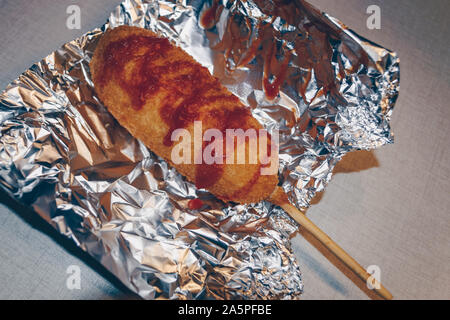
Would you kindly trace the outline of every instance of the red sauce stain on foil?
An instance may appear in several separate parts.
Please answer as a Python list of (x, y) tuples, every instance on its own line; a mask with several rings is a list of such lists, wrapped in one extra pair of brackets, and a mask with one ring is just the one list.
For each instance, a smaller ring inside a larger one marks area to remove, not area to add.
[(291, 53), (290, 51), (286, 53), (284, 57), (278, 72), (274, 77), (274, 78), (271, 82), (269, 77), (270, 77), (272, 66), (272, 60), (275, 60), (274, 53), (274, 49), (275, 45), (272, 45), (268, 51), (265, 60), (264, 67), (263, 86), (266, 97), (270, 100), (274, 99), (278, 96), (281, 86), (284, 82), (287, 74), (287, 69), (289, 64)]
[(188, 201), (187, 205), (190, 210), (197, 210), (201, 209), (203, 205), (203, 201), (197, 198), (196, 199), (192, 199)]
[(208, 29), (212, 28), (215, 24), (216, 20), (216, 16), (217, 10), (219, 6), (218, 0), (213, 0), (212, 6), (204, 11), (200, 19), (200, 23), (203, 28)]

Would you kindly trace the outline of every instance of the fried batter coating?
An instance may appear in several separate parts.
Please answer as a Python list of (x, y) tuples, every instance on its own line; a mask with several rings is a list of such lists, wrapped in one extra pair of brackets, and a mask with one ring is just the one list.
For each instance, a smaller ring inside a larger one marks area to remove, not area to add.
[[(190, 181), (200, 188), (205, 188), (222, 200), (243, 203), (254, 203), (268, 198), (278, 184), (277, 169), (272, 175), (261, 175), (262, 161), (258, 150), (257, 163), (249, 163), (250, 154), (246, 154), (246, 164), (194, 164), (195, 157), (201, 157), (206, 144), (204, 141), (201, 150), (195, 149), (193, 140), (191, 164), (175, 164), (172, 160), (172, 150), (177, 142), (172, 142), (172, 134), (176, 129), (185, 128), (194, 138), (194, 121), (201, 121), (203, 134), (207, 129), (215, 128), (224, 133), (229, 129), (254, 129), (258, 132), (262, 127), (240, 100), (219, 83), (219, 81), (182, 49), (172, 44), (165, 38), (161, 38), (151, 31), (135, 27), (122, 26), (106, 32), (99, 41), (90, 65), (92, 77), (97, 95), (120, 124), (124, 127), (135, 137), (143, 142), (148, 148), (168, 162)], [(244, 140), (245, 151), (249, 152), (253, 137)], [(269, 153), (272, 162), (278, 167), (278, 153)], [(267, 149), (271, 150), (271, 139), (267, 139)], [(240, 149), (236, 142), (235, 153)]]

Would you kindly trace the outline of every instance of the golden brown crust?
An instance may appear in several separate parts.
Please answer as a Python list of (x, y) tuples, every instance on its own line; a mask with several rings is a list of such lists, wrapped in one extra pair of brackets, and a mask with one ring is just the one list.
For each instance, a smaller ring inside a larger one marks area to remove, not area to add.
[[(98, 96), (116, 119), (123, 126), (135, 137), (139, 139), (155, 153), (166, 160), (190, 181), (195, 183), (198, 178), (199, 170), (205, 170), (204, 166), (189, 164), (175, 165), (171, 160), (172, 145), (168, 145), (164, 142), (172, 128), (165, 117), (165, 108), (171, 108), (169, 112), (174, 112), (172, 105), (177, 106), (186, 94), (202, 93), (190, 108), (195, 108), (198, 116), (196, 120), (202, 120), (203, 132), (209, 128), (217, 128), (223, 125), (220, 115), (228, 111), (232, 112), (238, 108), (246, 107), (213, 77), (206, 68), (202, 67), (188, 54), (172, 44), (162, 56), (156, 55), (151, 62), (156, 66), (181, 65), (170, 72), (158, 74), (159, 88), (146, 95), (141, 107), (136, 109), (136, 100), (121, 83), (143, 80), (137, 76), (138, 68), (143, 67), (134, 58), (127, 62), (123, 70), (111, 70), (111, 66), (106, 65), (107, 51), (110, 44), (126, 38), (134, 36), (157, 37), (153, 32), (141, 28), (122, 26), (106, 32), (99, 41), (90, 65), (92, 77)], [(278, 182), (277, 174), (271, 175), (260, 175), (261, 164), (229, 164), (223, 166), (220, 179), (206, 188), (222, 200), (229, 200), (241, 203), (252, 203), (260, 201), (268, 197), (275, 188)], [(257, 130), (262, 129), (261, 125), (246, 111), (249, 116), (242, 116), (238, 123), (245, 129), (252, 128)], [(205, 80), (199, 84), (210, 88), (200, 91), (196, 89), (196, 79), (201, 77)], [(174, 90), (173, 83), (186, 76), (189, 80), (179, 84), (180, 90)], [(147, 50), (143, 47), (135, 50), (141, 56), (148, 55)], [(184, 127), (193, 135), (193, 126), (190, 122)], [(214, 100), (213, 98), (218, 96), (221, 98)]]

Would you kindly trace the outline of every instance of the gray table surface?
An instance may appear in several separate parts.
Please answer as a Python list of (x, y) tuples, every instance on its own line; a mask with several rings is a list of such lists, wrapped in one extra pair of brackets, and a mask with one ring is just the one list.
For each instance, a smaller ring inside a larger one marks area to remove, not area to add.
[[(307, 215), (363, 265), (378, 265), (381, 270), (381, 280), (397, 299), (450, 299), (450, 85), (449, 18), (450, 2), (445, 0), (424, 1), (416, 0), (310, 0), (319, 8), (338, 18), (359, 34), (397, 52), (401, 59), (401, 93), (391, 122), (397, 138), (395, 144), (375, 151), (354, 153), (345, 158), (338, 167), (330, 185), (309, 210)], [(10, 203), (7, 199), (0, 199), (0, 299), (111, 299), (134, 298), (114, 278), (104, 273), (98, 265), (66, 244), (46, 226), (27, 217), (26, 209)], [(4, 87), (32, 64), (63, 44), (102, 24), (120, 0), (0, 0), (0, 89)], [(303, 272), (305, 288), (304, 299), (367, 299), (373, 295), (326, 251), (305, 233), (292, 238), (293, 248)], [(81, 8), (81, 30), (66, 29), (66, 7), (71, 4), (78, 4)], [(381, 8), (381, 30), (368, 30), (366, 8), (374, 3)], [(68, 290), (67, 285), (67, 268), (72, 265), (80, 266), (81, 273), (81, 289)]]

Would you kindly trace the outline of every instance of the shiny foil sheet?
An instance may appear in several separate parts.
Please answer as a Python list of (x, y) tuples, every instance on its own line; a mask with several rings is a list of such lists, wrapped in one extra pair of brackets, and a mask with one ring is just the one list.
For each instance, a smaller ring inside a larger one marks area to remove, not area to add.
[[(17, 200), (28, 205), (58, 230), (99, 261), (128, 287), (145, 299), (298, 299), (303, 291), (302, 276), (288, 240), (299, 227), (280, 209), (267, 202), (250, 205), (223, 203), (204, 190), (198, 190), (119, 125), (96, 97), (90, 76), (89, 63), (99, 39), (106, 29), (122, 25), (132, 25), (150, 29), (168, 38), (192, 55), (248, 106), (256, 118), (270, 131), (280, 130), (280, 182), (293, 204), (306, 209), (315, 193), (322, 190), (330, 180), (333, 168), (345, 153), (354, 150), (377, 148), (394, 140), (388, 123), (399, 90), (399, 61), (394, 53), (358, 36), (334, 18), (320, 12), (302, 1), (157, 1), (125, 0), (111, 14), (106, 24), (63, 46), (27, 70), (0, 95), (0, 186)], [(189, 199), (200, 198), (204, 205), (200, 210), (189, 210)]]

